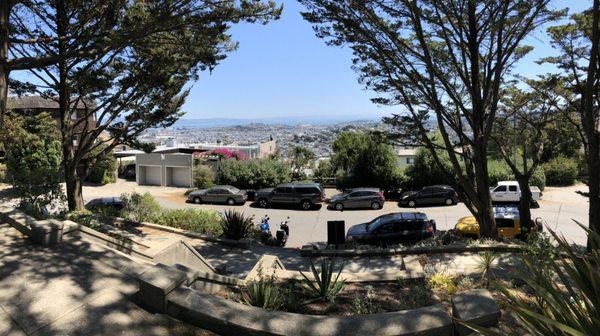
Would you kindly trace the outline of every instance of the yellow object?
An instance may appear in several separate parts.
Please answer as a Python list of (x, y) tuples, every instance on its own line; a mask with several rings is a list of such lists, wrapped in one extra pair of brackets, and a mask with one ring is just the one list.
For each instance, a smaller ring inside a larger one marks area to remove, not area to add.
[[(495, 216), (499, 236), (513, 239), (521, 234), (521, 227), (518, 214), (510, 213), (506, 213), (502, 214), (497, 212)], [(456, 233), (460, 235), (480, 237), (480, 232), (479, 225), (474, 216), (467, 216), (459, 219), (455, 227)]]

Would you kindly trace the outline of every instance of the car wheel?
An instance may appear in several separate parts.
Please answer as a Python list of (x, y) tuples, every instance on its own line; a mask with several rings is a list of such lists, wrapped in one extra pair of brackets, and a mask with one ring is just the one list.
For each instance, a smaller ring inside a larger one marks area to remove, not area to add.
[(305, 200), (301, 202), (301, 206), (303, 210), (310, 210), (312, 207), (312, 203), (310, 202), (311, 201)]
[(411, 207), (416, 207), (416, 202), (413, 200), (412, 200), (408, 202), (408, 206)]
[(235, 200), (233, 198), (229, 198), (227, 201), (227, 204), (230, 205), (235, 205)]
[(344, 207), (342, 203), (339, 203), (335, 204), (335, 209), (339, 211), (341, 211), (345, 208)]
[(449, 198), (445, 200), (445, 204), (448, 206), (455, 204), (453, 203), (455, 202), (451, 199)]
[(202, 201), (200, 197), (196, 197), (193, 199), (195, 204), (199, 204), (203, 202)]
[(258, 200), (258, 205), (262, 208), (266, 208), (268, 205), (268, 201), (266, 199), (262, 198)]
[(377, 202), (373, 202), (371, 205), (371, 207), (373, 210), (377, 210), (381, 208), (381, 204)]

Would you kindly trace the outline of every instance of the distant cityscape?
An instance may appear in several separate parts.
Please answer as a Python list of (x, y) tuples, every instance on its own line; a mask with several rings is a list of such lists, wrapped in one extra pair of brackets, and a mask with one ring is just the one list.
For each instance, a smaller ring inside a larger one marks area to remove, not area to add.
[[(380, 121), (368, 120), (363, 120), (336, 122), (329, 124), (303, 123), (296, 123), (291, 120), (286, 123), (274, 123), (280, 120), (275, 119), (273, 123), (251, 121), (246, 124), (240, 125), (245, 121), (241, 119), (221, 119), (191, 120), (182, 119), (173, 127), (166, 129), (154, 129), (148, 130), (140, 137), (140, 141), (162, 145), (174, 140), (179, 144), (193, 144), (198, 143), (228, 146), (232, 145), (245, 146), (261, 143), (272, 140), (276, 141), (278, 150), (283, 158), (289, 158), (292, 149), (296, 146), (302, 146), (313, 150), (318, 158), (330, 157), (332, 144), (340, 132), (347, 131), (388, 130), (389, 126)], [(228, 123), (239, 123), (236, 125), (224, 125)]]

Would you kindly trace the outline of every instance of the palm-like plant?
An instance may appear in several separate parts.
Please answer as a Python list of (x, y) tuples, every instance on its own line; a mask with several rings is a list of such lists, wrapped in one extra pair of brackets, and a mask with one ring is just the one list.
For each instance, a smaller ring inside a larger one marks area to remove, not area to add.
[(492, 270), (493, 268), (493, 264), (498, 257), (491, 251), (486, 251), (480, 255), (476, 265), (475, 270), (480, 273), (482, 278), (487, 278), (488, 274), (493, 276)]
[(220, 224), (224, 237), (228, 239), (241, 240), (239, 239), (250, 237), (254, 228), (251, 217), (246, 217), (243, 212), (240, 212), (232, 210), (228, 210), (223, 213), (221, 217)]
[[(534, 300), (517, 296), (509, 289), (505, 287), (498, 287), (508, 301), (512, 312), (526, 330), (533, 335), (564, 335), (577, 336), (600, 335), (600, 271), (598, 267), (600, 263), (600, 250), (592, 250), (590, 254), (582, 257), (577, 254), (563, 236), (559, 237), (554, 231), (549, 230), (558, 244), (557, 248), (562, 252), (564, 258), (550, 260), (549, 265), (560, 281), (556, 280), (532, 261), (524, 258), (524, 264), (529, 272), (529, 276), (523, 276), (523, 281), (530, 287), (534, 294)], [(600, 246), (600, 235), (586, 228), (578, 223), (588, 233), (589, 237), (596, 245), (591, 246)], [(504, 335), (470, 324), (464, 324), (486, 335)]]
[[(322, 259), (320, 265), (320, 270), (317, 270), (312, 259), (310, 261), (312, 274), (314, 278), (314, 281), (310, 280), (302, 271), (301, 273), (304, 278), (304, 282), (313, 293), (315, 300), (328, 300), (333, 303), (337, 295), (345, 286), (345, 279), (340, 279), (340, 276), (344, 267), (343, 263), (339, 264), (334, 258), (329, 259)], [(338, 268), (336, 275), (336, 268)]]
[(284, 298), (277, 287), (273, 277), (261, 276), (259, 280), (253, 281), (246, 285), (242, 293), (242, 302), (252, 306), (268, 309), (276, 310), (281, 308), (285, 302)]

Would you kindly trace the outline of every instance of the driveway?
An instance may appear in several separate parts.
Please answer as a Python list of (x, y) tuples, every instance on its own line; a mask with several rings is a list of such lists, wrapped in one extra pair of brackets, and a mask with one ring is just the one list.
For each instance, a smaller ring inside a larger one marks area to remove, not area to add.
[[(98, 197), (118, 196), (123, 193), (140, 192), (150, 192), (163, 207), (172, 209), (189, 208), (223, 211), (227, 209), (235, 209), (243, 212), (248, 215), (255, 215), (257, 221), (265, 215), (269, 215), (272, 229), (278, 228), (279, 223), (289, 216), (290, 234), (289, 247), (298, 247), (311, 242), (321, 242), (327, 240), (327, 221), (334, 220), (343, 220), (346, 224), (346, 229), (353, 225), (369, 221), (380, 215), (392, 212), (405, 211), (413, 211), (408, 208), (399, 208), (396, 202), (386, 202), (383, 208), (379, 210), (348, 210), (341, 212), (326, 209), (325, 205), (311, 211), (305, 211), (297, 209), (261, 209), (248, 202), (242, 206), (234, 206), (206, 204), (200, 205), (185, 203), (184, 188), (145, 186), (139, 186), (134, 182), (120, 180), (116, 183), (98, 187), (92, 186), (85, 186), (83, 192), (85, 201)], [(586, 185), (581, 184), (571, 187), (558, 188), (548, 187), (544, 192), (544, 196), (539, 208), (532, 211), (534, 216), (543, 218), (550, 228), (562, 234), (575, 243), (584, 245), (586, 241), (585, 232), (572, 220), (576, 220), (587, 226), (588, 200), (581, 193), (587, 190)], [(438, 229), (445, 230), (453, 228), (459, 218), (471, 215), (463, 203), (454, 206), (424, 207), (415, 209), (424, 213), (436, 221)], [(326, 192), (329, 197), (337, 192), (333, 189), (327, 189)]]

